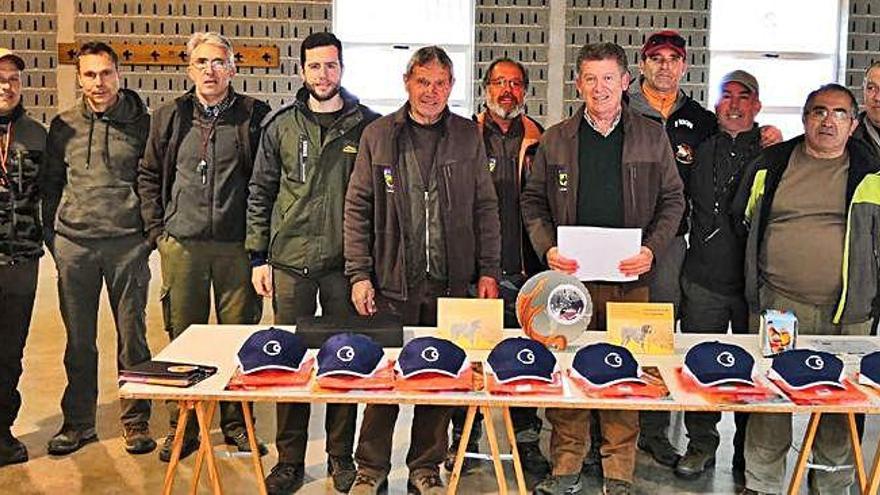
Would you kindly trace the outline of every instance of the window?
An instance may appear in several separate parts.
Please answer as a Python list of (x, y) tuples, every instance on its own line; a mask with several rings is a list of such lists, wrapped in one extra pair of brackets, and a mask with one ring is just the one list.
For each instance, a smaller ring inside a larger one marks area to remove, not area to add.
[(757, 118), (760, 124), (771, 124), (781, 129), (785, 138), (789, 139), (804, 132), (801, 117), (802, 106), (808, 93), (823, 84), (842, 80), (840, 60), (844, 57), (845, 44), (841, 42), (841, 17), (847, 10), (840, 5), (846, 0), (826, 0), (807, 2), (800, 0), (714, 0), (711, 5), (709, 105), (713, 106), (719, 94), (718, 82), (724, 74), (737, 69), (746, 70), (756, 77), (759, 83), (762, 109)]
[(438, 44), (446, 50), (453, 62), (455, 82), (449, 101), (450, 110), (469, 118), (473, 111), (473, 57), (474, 11), (473, 0), (334, 0), (334, 32), (343, 43), (345, 68), (343, 85), (360, 98), (363, 103), (384, 115), (397, 110), (407, 99), (402, 78), (409, 58), (419, 47)]

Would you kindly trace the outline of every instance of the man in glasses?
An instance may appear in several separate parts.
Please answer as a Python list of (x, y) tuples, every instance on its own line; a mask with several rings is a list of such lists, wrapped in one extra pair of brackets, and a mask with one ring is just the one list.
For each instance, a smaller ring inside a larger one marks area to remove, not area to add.
[[(208, 323), (213, 295), (218, 324), (254, 324), (260, 321), (262, 304), (252, 285), (249, 259), (244, 247), (247, 189), (259, 141), (261, 120), (269, 111), (267, 104), (233, 91), (231, 81), (236, 72), (233, 47), (228, 39), (214, 32), (193, 34), (186, 45), (189, 62), (187, 73), (194, 85), (190, 91), (158, 109), (154, 116), (138, 183), (145, 232), (150, 243), (159, 247), (162, 273), (161, 299), (165, 325), (171, 339), (177, 338), (189, 325)], [(251, 451), (240, 404), (220, 402), (220, 422), (226, 443), (242, 451)], [(177, 402), (169, 403), (170, 431), (159, 453), (160, 461), (169, 462), (178, 415)], [(186, 457), (198, 448), (197, 426), (192, 419), (188, 423), (181, 456)], [(266, 447), (258, 441), (261, 456), (267, 452)]]
[[(485, 109), (474, 116), (482, 135), (487, 154), (489, 172), (492, 177), (498, 199), (501, 225), (501, 258), (502, 278), (499, 285), (500, 294), (504, 301), (504, 325), (508, 328), (518, 327), (515, 305), (518, 292), (529, 276), (544, 269), (525, 234), (520, 207), (520, 192), (531, 167), (538, 140), (543, 132), (543, 127), (525, 114), (525, 97), (529, 87), (529, 75), (524, 65), (507, 57), (494, 60), (488, 67), (482, 80), (485, 102)], [(518, 450), (525, 470), (539, 480), (549, 472), (549, 464), (539, 449), (539, 437), (543, 426), (535, 408), (513, 408), (511, 412), (516, 433)], [(465, 419), (464, 409), (460, 408), (453, 415), (453, 435), (445, 463), (446, 470), (451, 471)], [(468, 448), (468, 452), (477, 452), (481, 429), (481, 422), (475, 421)], [(467, 457), (462, 468), (463, 473), (470, 471), (476, 464)]]
[(28, 461), (28, 453), (24, 444), (12, 435), (11, 429), (21, 406), (21, 396), (17, 389), (22, 370), (22, 357), (30, 325), (36, 292), (39, 258), (43, 255), (39, 189), (47, 134), (44, 126), (27, 115), (22, 101), (22, 73), (25, 68), (25, 60), (10, 50), (0, 47), (0, 333), (5, 341), (0, 348), (0, 466)]
[[(754, 120), (761, 108), (758, 81), (750, 74), (740, 69), (722, 76), (720, 90), (715, 106), (720, 131), (704, 141), (697, 149), (688, 184), (692, 208), (689, 245), (685, 259), (682, 280), (682, 311), (681, 328), (683, 332), (715, 333), (726, 334), (729, 326), (736, 333), (748, 333), (749, 312), (744, 296), (743, 263), (745, 240), (730, 208), (747, 166), (761, 151), (761, 132)], [(714, 464), (719, 437), (716, 426), (721, 417), (720, 413), (686, 412), (684, 417), (689, 441), (685, 455), (676, 464), (675, 473), (682, 478), (697, 478), (709, 466)], [(743, 446), (747, 413), (735, 413), (736, 431), (734, 438), (733, 471), (741, 483), (744, 470)]]
[[(147, 107), (137, 92), (121, 88), (117, 54), (104, 42), (87, 42), (81, 46), (76, 56), (77, 80), (82, 90), (82, 100), (52, 119), (47, 140), (42, 211), (46, 242), (57, 267), (59, 302), (67, 336), (64, 363), (68, 381), (61, 403), (63, 422), (61, 429), (48, 443), (48, 454), (67, 455), (98, 439), (95, 427), (98, 395), (97, 371), (99, 352), (97, 347), (98, 313), (102, 285), (106, 285), (117, 333), (117, 362), (120, 368), (130, 367), (151, 359), (146, 337), (145, 311), (150, 275), (148, 260), (150, 249), (144, 238), (139, 196), (135, 192), (138, 163), (143, 157), (150, 121)], [(120, 401), (125, 447), (130, 454), (150, 453), (157, 446), (149, 433), (150, 401), (125, 399)]]
[[(300, 48), (300, 62), (303, 84), (294, 102), (279, 109), (266, 119), (248, 197), (248, 229), (246, 245), (251, 257), (253, 283), (260, 296), (272, 298), (276, 324), (296, 325), (297, 319), (316, 314), (316, 298), (320, 297), (322, 315), (338, 317), (354, 316), (355, 311), (350, 301), (350, 286), (343, 272), (343, 214), (345, 194), (363, 129), (378, 116), (341, 86), (343, 71), (342, 44), (334, 34), (317, 31), (304, 39)], [(293, 492), (303, 485), (310, 410), (309, 404), (277, 404), (277, 443), (278, 463), (266, 479), (267, 492), (272, 495)], [(355, 478), (353, 454), (357, 407), (353, 404), (327, 404), (325, 418), (327, 469), (338, 492), (347, 493)]]
[[(762, 151), (749, 173), (738, 198), (749, 227), (745, 257), (745, 290), (750, 309), (754, 314), (766, 309), (787, 308), (797, 314), (800, 334), (847, 335), (869, 335), (871, 328), (879, 280), (874, 255), (880, 248), (880, 243), (872, 226), (880, 210), (878, 163), (864, 146), (849, 138), (858, 125), (856, 99), (848, 89), (838, 84), (826, 84), (809, 94), (803, 109), (804, 135)], [(746, 494), (782, 492), (786, 457), (791, 446), (791, 416), (787, 414), (751, 414), (745, 438)], [(819, 424), (813, 449), (813, 464), (833, 467), (852, 466), (854, 461), (845, 415), (824, 414)], [(810, 473), (809, 481), (811, 493), (848, 493), (854, 479), (853, 468), (831, 470), (817, 469)]]

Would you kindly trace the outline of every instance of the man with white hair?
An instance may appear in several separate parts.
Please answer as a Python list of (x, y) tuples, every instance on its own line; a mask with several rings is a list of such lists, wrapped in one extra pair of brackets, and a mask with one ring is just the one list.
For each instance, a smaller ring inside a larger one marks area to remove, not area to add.
[[(161, 296), (165, 325), (171, 339), (177, 338), (189, 325), (208, 323), (211, 306), (211, 288), (218, 324), (254, 324), (260, 321), (262, 304), (250, 281), (250, 262), (244, 247), (248, 186), (259, 141), (260, 123), (269, 110), (267, 104), (236, 92), (230, 84), (236, 72), (233, 48), (229, 40), (216, 32), (195, 33), (186, 44), (189, 63), (187, 74), (194, 84), (192, 90), (156, 110), (138, 180), (144, 228), (148, 241), (159, 248), (163, 280)], [(239, 451), (251, 451), (239, 404), (220, 402), (220, 422), (226, 444), (237, 446)], [(165, 463), (170, 459), (178, 411), (176, 402), (169, 402), (171, 429), (158, 456)], [(189, 422), (181, 458), (197, 450), (199, 443), (195, 422)], [(258, 442), (261, 455), (267, 452), (266, 446)]]

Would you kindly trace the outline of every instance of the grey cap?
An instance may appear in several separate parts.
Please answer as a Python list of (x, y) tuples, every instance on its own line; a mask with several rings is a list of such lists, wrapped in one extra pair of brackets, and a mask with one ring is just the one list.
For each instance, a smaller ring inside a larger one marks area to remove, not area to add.
[(722, 89), (725, 84), (732, 82), (736, 82), (741, 84), (755, 94), (759, 94), (759, 86), (755, 77), (749, 73), (743, 70), (735, 70), (724, 75), (721, 80), (719, 85)]

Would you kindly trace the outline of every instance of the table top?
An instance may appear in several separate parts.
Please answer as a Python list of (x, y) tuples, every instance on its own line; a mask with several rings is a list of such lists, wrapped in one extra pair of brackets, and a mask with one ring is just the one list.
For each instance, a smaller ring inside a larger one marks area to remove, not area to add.
[[(240, 401), (414, 404), (453, 406), (480, 405), (492, 407), (541, 407), (648, 410), (733, 411), (789, 413), (821, 412), (836, 413), (855, 412), (880, 413), (880, 394), (871, 388), (859, 386), (868, 399), (860, 403), (817, 405), (798, 405), (788, 401), (747, 404), (720, 404), (709, 401), (701, 394), (683, 389), (676, 375), (687, 349), (696, 343), (715, 340), (740, 345), (755, 356), (757, 372), (764, 377), (772, 360), (759, 356), (758, 335), (691, 334), (675, 334), (675, 353), (667, 355), (636, 354), (641, 367), (657, 366), (670, 392), (670, 397), (662, 399), (613, 399), (588, 397), (565, 377), (563, 395), (492, 395), (485, 391), (463, 392), (355, 391), (314, 391), (309, 387), (300, 389), (224, 390), (236, 368), (235, 353), (250, 334), (266, 327), (262, 325), (193, 325), (153, 358), (157, 360), (213, 365), (219, 369), (215, 375), (188, 388), (180, 388), (125, 382), (120, 388), (120, 397), (125, 399), (212, 400)], [(835, 352), (845, 362), (847, 377), (858, 369), (859, 355), (880, 348), (880, 339), (868, 337), (812, 336), (799, 335), (798, 347)], [(576, 350), (585, 345), (606, 340), (606, 332), (587, 332), (567, 349), (556, 353), (560, 368), (568, 368)], [(404, 331), (404, 341), (417, 336), (434, 334), (435, 328), (407, 327)], [(468, 350), (468, 358), (472, 361), (484, 361), (489, 350)], [(521, 330), (505, 330), (505, 336), (522, 335)], [(385, 349), (389, 357), (395, 357), (400, 349)], [(773, 383), (766, 379), (770, 389), (779, 392)], [(286, 329), (295, 330), (294, 326), (279, 326)]]

